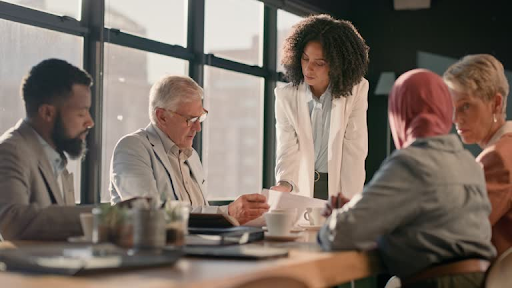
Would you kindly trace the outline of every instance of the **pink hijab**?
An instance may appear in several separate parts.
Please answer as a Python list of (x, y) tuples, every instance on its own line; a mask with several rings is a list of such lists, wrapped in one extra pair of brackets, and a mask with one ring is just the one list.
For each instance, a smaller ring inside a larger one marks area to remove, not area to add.
[(453, 108), (448, 88), (440, 76), (426, 69), (415, 69), (405, 73), (398, 78), (394, 84), (389, 97), (388, 108), (388, 114), (390, 121), (390, 126), (396, 148), (399, 149), (405, 148), (411, 144), (416, 138), (430, 137), (440, 135), (448, 134), (451, 128)]

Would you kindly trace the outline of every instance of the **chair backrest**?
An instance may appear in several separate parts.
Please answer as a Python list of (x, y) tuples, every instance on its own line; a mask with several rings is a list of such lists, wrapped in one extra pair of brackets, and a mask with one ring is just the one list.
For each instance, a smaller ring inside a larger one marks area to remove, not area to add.
[(270, 276), (268, 277), (254, 279), (241, 283), (240, 283), (232, 288), (258, 288), (262, 287), (269, 288), (275, 287), (284, 288), (306, 288), (311, 287), (305, 283), (301, 280), (295, 278), (284, 276)]
[[(6, 241), (2, 241), (4, 242), (0, 242), (0, 250), (7, 249), (13, 249), (17, 248), (12, 242)], [(1, 268), (0, 270), (1, 272)]]
[(512, 277), (510, 276), (512, 272), (512, 248), (510, 248), (502, 254), (492, 265), (488, 271), (485, 282), (485, 288), (495, 288), (512, 287)]
[(385, 288), (401, 288), (401, 279), (396, 276), (392, 276), (387, 282), (385, 286)]

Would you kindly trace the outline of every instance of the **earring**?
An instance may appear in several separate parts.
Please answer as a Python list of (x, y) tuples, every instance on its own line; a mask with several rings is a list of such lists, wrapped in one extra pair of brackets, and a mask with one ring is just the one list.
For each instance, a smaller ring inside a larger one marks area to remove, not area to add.
[(496, 115), (493, 113), (493, 122), (496, 123), (497, 121)]

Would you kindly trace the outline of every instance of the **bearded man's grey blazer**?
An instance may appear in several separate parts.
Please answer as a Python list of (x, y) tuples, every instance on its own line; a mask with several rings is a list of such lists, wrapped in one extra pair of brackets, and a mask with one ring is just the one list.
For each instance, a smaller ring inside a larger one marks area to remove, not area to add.
[(91, 212), (91, 207), (75, 207), (73, 176), (65, 169), (62, 174), (63, 194), (61, 192), (52, 168), (35, 131), (28, 122), (21, 120), (0, 137), (0, 232), (6, 240), (26, 239), (37, 240), (63, 240), (70, 236), (76, 236), (82, 234), (79, 216), (81, 212)]

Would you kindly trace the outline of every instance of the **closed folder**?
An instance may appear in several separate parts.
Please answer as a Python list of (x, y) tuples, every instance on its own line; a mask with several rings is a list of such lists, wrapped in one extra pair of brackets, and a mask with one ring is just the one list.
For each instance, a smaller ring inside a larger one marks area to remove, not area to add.
[(190, 213), (188, 227), (191, 228), (195, 228), (199, 227), (204, 228), (224, 228), (238, 226), (240, 225), (238, 221), (235, 218), (223, 213)]

